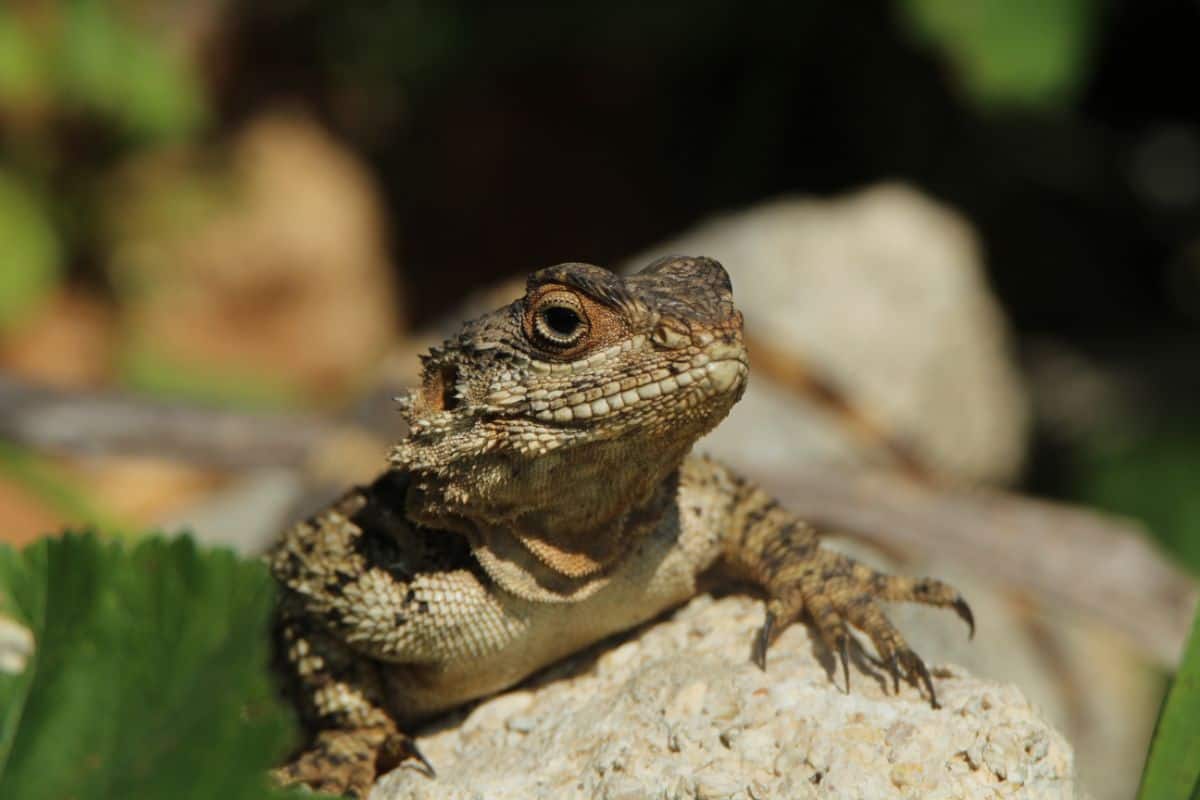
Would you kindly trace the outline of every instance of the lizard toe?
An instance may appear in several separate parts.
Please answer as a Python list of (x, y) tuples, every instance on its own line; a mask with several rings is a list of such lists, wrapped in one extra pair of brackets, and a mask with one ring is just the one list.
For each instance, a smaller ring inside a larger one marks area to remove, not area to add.
[(870, 582), (870, 592), (878, 599), (893, 602), (910, 602), (952, 609), (969, 628), (969, 637), (973, 638), (975, 630), (974, 615), (968, 603), (954, 587), (943, 581), (932, 578), (915, 578), (874, 573)]
[(887, 668), (892, 677), (893, 690), (898, 692), (901, 677), (919, 687), (927, 694), (932, 707), (939, 707), (930, 671), (881, 609), (880, 601), (916, 602), (954, 610), (974, 631), (974, 619), (969, 606), (954, 587), (934, 579), (916, 579), (885, 575), (842, 555), (830, 554), (820, 566), (794, 575), (786, 585), (779, 587), (768, 602), (766, 620), (755, 641), (754, 660), (761, 666), (765, 665), (766, 651), (786, 628), (805, 612), (822, 641), (841, 663), (845, 690), (849, 691), (849, 628), (854, 627), (869, 638), (881, 664)]

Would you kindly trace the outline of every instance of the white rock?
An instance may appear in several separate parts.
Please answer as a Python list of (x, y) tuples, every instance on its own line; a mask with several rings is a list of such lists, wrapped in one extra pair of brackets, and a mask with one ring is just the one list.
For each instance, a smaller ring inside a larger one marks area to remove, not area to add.
[(418, 738), (418, 745), (437, 767), (440, 777), (433, 782), (404, 767), (380, 779), (372, 800), (416, 800), (420, 798), (739, 798), (958, 798), (962, 797), (1071, 798), (1080, 796), (1071, 748), (1013, 686), (977, 679), (954, 667), (937, 667), (934, 680), (943, 708), (935, 710), (912, 686), (902, 685), (899, 697), (890, 694), (890, 680), (863, 658), (851, 669), (852, 693), (837, 688), (822, 663), (829, 656), (802, 627), (790, 629), (771, 652), (766, 674), (749, 663), (750, 642), (762, 616), (761, 604), (738, 596), (715, 601), (705, 596), (615, 649), (557, 668), (530, 687), (483, 702), (458, 725), (442, 725)]
[[(959, 214), (912, 189), (894, 183), (831, 199), (783, 198), (708, 221), (625, 262), (628, 269), (638, 269), (656, 256), (673, 253), (705, 255), (719, 259), (731, 274), (736, 301), (745, 314), (748, 333), (781, 352), (792, 353), (842, 389), (860, 407), (912, 444), (932, 465), (959, 477), (997, 482), (1014, 480), (1024, 457), (1029, 416), (1023, 383), (1011, 356), (1006, 322), (987, 285), (979, 244), (972, 228)], [(831, 423), (829, 413), (801, 402), (752, 366), (752, 377), (745, 399), (700, 447), (736, 464), (751, 456), (758, 468), (777, 474), (801, 458), (855, 463), (867, 457), (848, 428)]]
[(8, 674), (15, 675), (24, 672), (29, 659), (34, 654), (35, 646), (33, 634), (29, 629), (8, 616), (0, 614), (0, 674)]

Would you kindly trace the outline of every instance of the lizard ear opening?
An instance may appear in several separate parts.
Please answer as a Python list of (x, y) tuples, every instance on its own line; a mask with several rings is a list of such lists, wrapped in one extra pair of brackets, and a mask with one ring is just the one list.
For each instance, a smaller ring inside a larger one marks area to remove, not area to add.
[(428, 409), (434, 411), (453, 411), (459, 406), (460, 400), (456, 391), (458, 379), (458, 369), (451, 365), (440, 365), (426, 370), (422, 385), (422, 397), (424, 406)]

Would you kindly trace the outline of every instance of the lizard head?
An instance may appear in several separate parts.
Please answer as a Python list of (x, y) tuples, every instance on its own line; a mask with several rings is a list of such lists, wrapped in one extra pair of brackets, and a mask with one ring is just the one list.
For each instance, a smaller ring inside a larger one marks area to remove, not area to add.
[(448, 515), (506, 525), (570, 530), (588, 520), (594, 526), (638, 505), (676, 468), (695, 440), (715, 426), (743, 393), (748, 372), (740, 312), (734, 307), (729, 277), (718, 261), (696, 257), (669, 257), (655, 261), (636, 274), (624, 278), (605, 269), (582, 263), (560, 264), (531, 274), (523, 298), (465, 325), (459, 334), (424, 356), (422, 386), (401, 403), (411, 431), (390, 455), (394, 465), (413, 474), (417, 487), (424, 487), (426, 511), (444, 525)]

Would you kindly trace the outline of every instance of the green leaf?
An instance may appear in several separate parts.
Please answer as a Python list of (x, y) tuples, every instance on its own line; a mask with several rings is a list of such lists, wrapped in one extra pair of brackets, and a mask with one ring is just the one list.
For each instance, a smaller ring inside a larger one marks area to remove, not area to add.
[(1200, 575), (1200, 494), (1196, 490), (1196, 475), (1200, 473), (1200, 428), (1191, 420), (1167, 419), (1152, 429), (1134, 436), (1098, 435), (1077, 454), (1073, 467), (1077, 475), (1077, 494), (1089, 504), (1143, 521), (1156, 538), (1193, 574)]
[(29, 628), (35, 638), (35, 652), (21, 674), (0, 673), (0, 796), (33, 800), (57, 798), (260, 798), (269, 795), (265, 772), (285, 754), (293, 734), (269, 676), (267, 624), (272, 596), (272, 584), (262, 564), (240, 560), (229, 551), (202, 551), (188, 538), (169, 540), (151, 536), (132, 548), (91, 535), (67, 535), (60, 539), (42, 540), (19, 552), (0, 546), (0, 612)]
[(45, 94), (49, 79), (44, 48), (26, 25), (21, 25), (12, 9), (0, 8), (0, 102), (7, 107), (34, 103)]
[(96, 0), (77, 0), (66, 6), (65, 22), (57, 50), (59, 80), (64, 95), (78, 105), (110, 116), (134, 137), (147, 140), (179, 138), (194, 132), (204, 123), (207, 114), (206, 99), (198, 78), (181, 58), (169, 50), (159, 36), (121, 13), (117, 5)]
[(1175, 676), (1159, 717), (1138, 796), (1139, 800), (1183, 800), (1200, 797), (1200, 613), (1197, 613), (1181, 664)]
[(952, 64), (962, 87), (981, 106), (1052, 106), (1070, 100), (1085, 79), (1099, 18), (1104, 11), (1102, 0), (901, 0), (900, 9), (915, 37), (940, 49)]
[(17, 322), (43, 299), (57, 283), (60, 273), (60, 245), (57, 233), (44, 206), (29, 186), (0, 170), (0, 328)]

